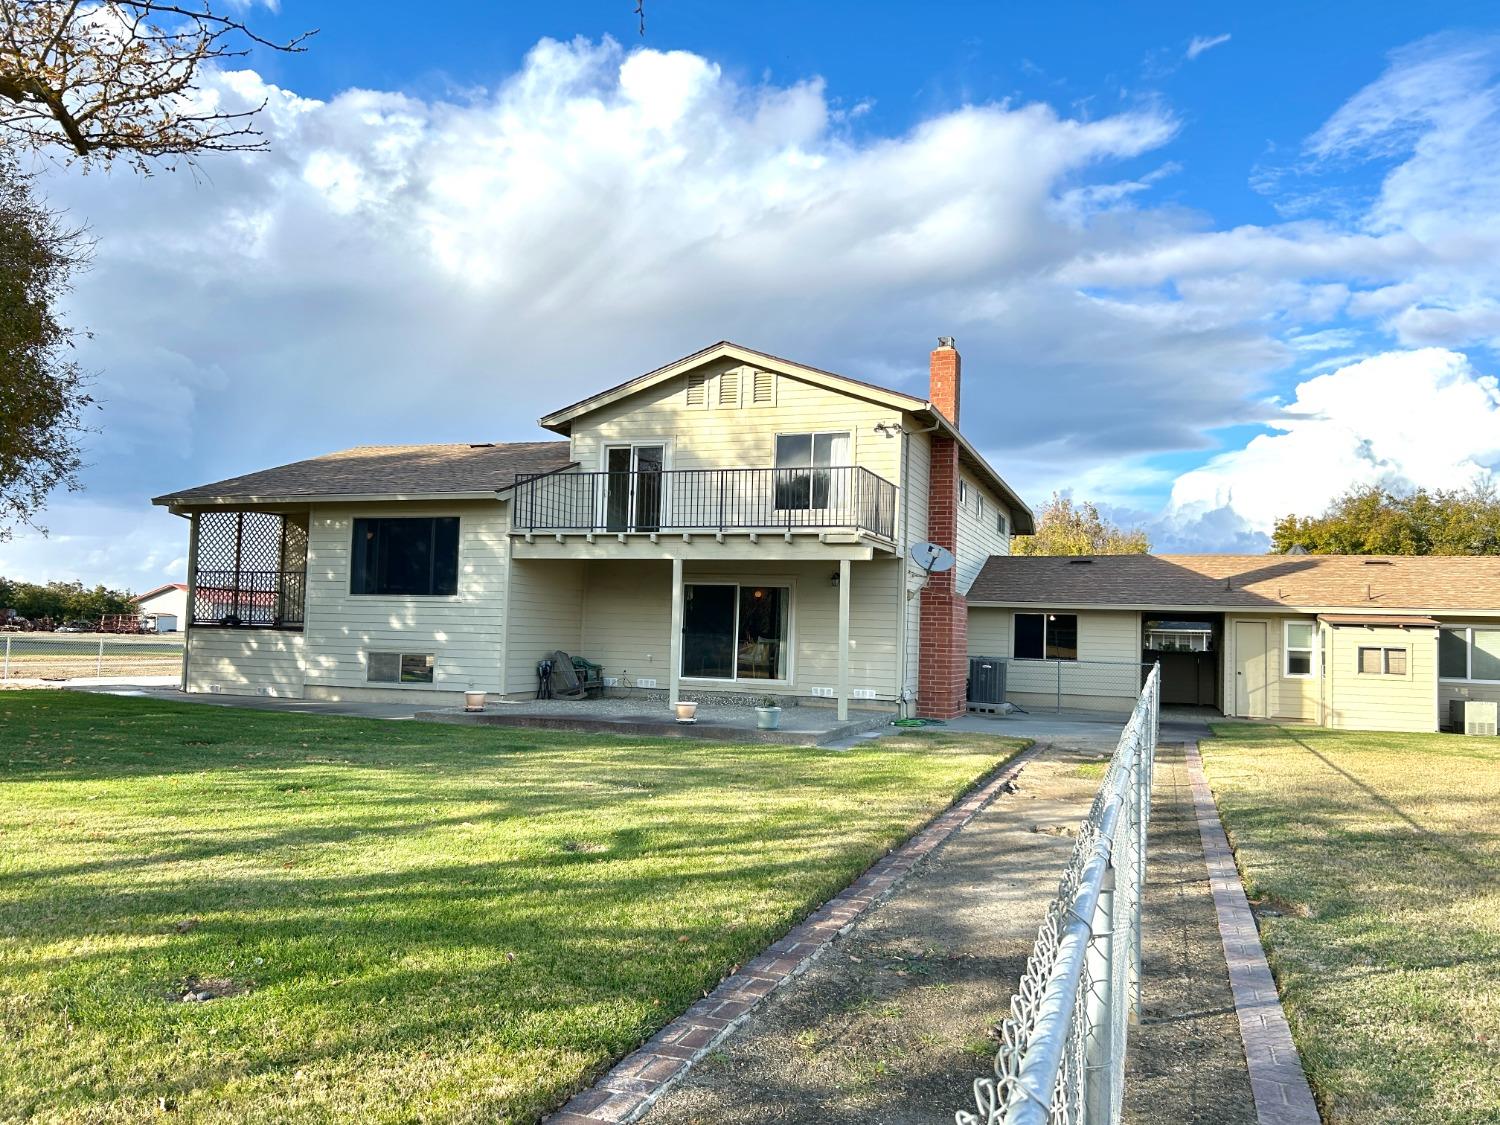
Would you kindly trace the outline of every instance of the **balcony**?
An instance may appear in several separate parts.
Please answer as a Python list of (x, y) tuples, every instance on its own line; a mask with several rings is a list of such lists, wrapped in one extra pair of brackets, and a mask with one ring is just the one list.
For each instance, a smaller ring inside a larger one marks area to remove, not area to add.
[(754, 468), (564, 473), (516, 478), (513, 525), (516, 532), (654, 533), (659, 532), (781, 532), (842, 530), (868, 534), (889, 541), (894, 540), (897, 486), (862, 467)]

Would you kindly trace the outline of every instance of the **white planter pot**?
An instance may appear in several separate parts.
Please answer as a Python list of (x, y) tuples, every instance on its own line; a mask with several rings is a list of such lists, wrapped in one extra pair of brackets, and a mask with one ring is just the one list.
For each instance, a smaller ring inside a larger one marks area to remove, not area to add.
[(782, 709), (778, 707), (756, 707), (758, 729), (771, 730), (779, 729)]
[(695, 714), (698, 706), (698, 702), (682, 701), (674, 705), (676, 721), (680, 723), (696, 722)]
[(483, 712), (485, 708), (486, 693), (482, 691), (465, 691), (464, 696), (464, 712)]

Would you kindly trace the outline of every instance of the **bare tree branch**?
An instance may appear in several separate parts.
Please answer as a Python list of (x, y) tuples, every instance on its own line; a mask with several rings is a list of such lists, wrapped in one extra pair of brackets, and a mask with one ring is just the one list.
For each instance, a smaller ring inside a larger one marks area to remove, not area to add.
[(171, 161), (203, 152), (257, 150), (266, 144), (252, 122), (264, 105), (244, 110), (222, 110), (198, 88), (202, 69), (224, 59), (244, 57), (255, 45), (282, 52), (302, 52), (312, 31), (278, 43), (255, 32), (242, 21), (214, 11), (209, 0), (191, 3), (156, 0), (0, 0), (0, 129), (34, 149), (62, 147), (75, 159), (108, 163), (123, 154), (139, 171), (149, 171), (152, 161)]

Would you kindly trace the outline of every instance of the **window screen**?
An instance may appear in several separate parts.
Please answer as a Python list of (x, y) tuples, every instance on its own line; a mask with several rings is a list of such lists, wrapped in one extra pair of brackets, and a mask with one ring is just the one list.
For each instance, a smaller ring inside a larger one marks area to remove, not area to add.
[(357, 595), (453, 595), (457, 592), (459, 520), (456, 516), (430, 518), (399, 518), (355, 519), (351, 557), (351, 593)]
[(373, 652), (368, 653), (367, 680), (371, 682), (398, 682), (400, 670), (401, 658), (399, 653)]

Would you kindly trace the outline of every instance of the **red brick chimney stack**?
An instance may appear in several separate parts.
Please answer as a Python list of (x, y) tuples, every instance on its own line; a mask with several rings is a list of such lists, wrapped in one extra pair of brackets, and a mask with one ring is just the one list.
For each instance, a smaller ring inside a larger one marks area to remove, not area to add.
[[(966, 712), (967, 646), (967, 600), (957, 591), (955, 570), (930, 574), (920, 597), (920, 667), (918, 677), (917, 715), (948, 720)], [(930, 440), (929, 486), (927, 539), (956, 552), (960, 463), (958, 442), (949, 434), (933, 433)], [(931, 352), (930, 402), (956, 427), (959, 419), (960, 359), (951, 337), (940, 337), (939, 347)]]
[(955, 427), (959, 426), (961, 362), (952, 337), (939, 337), (939, 346), (930, 353), (930, 401)]

